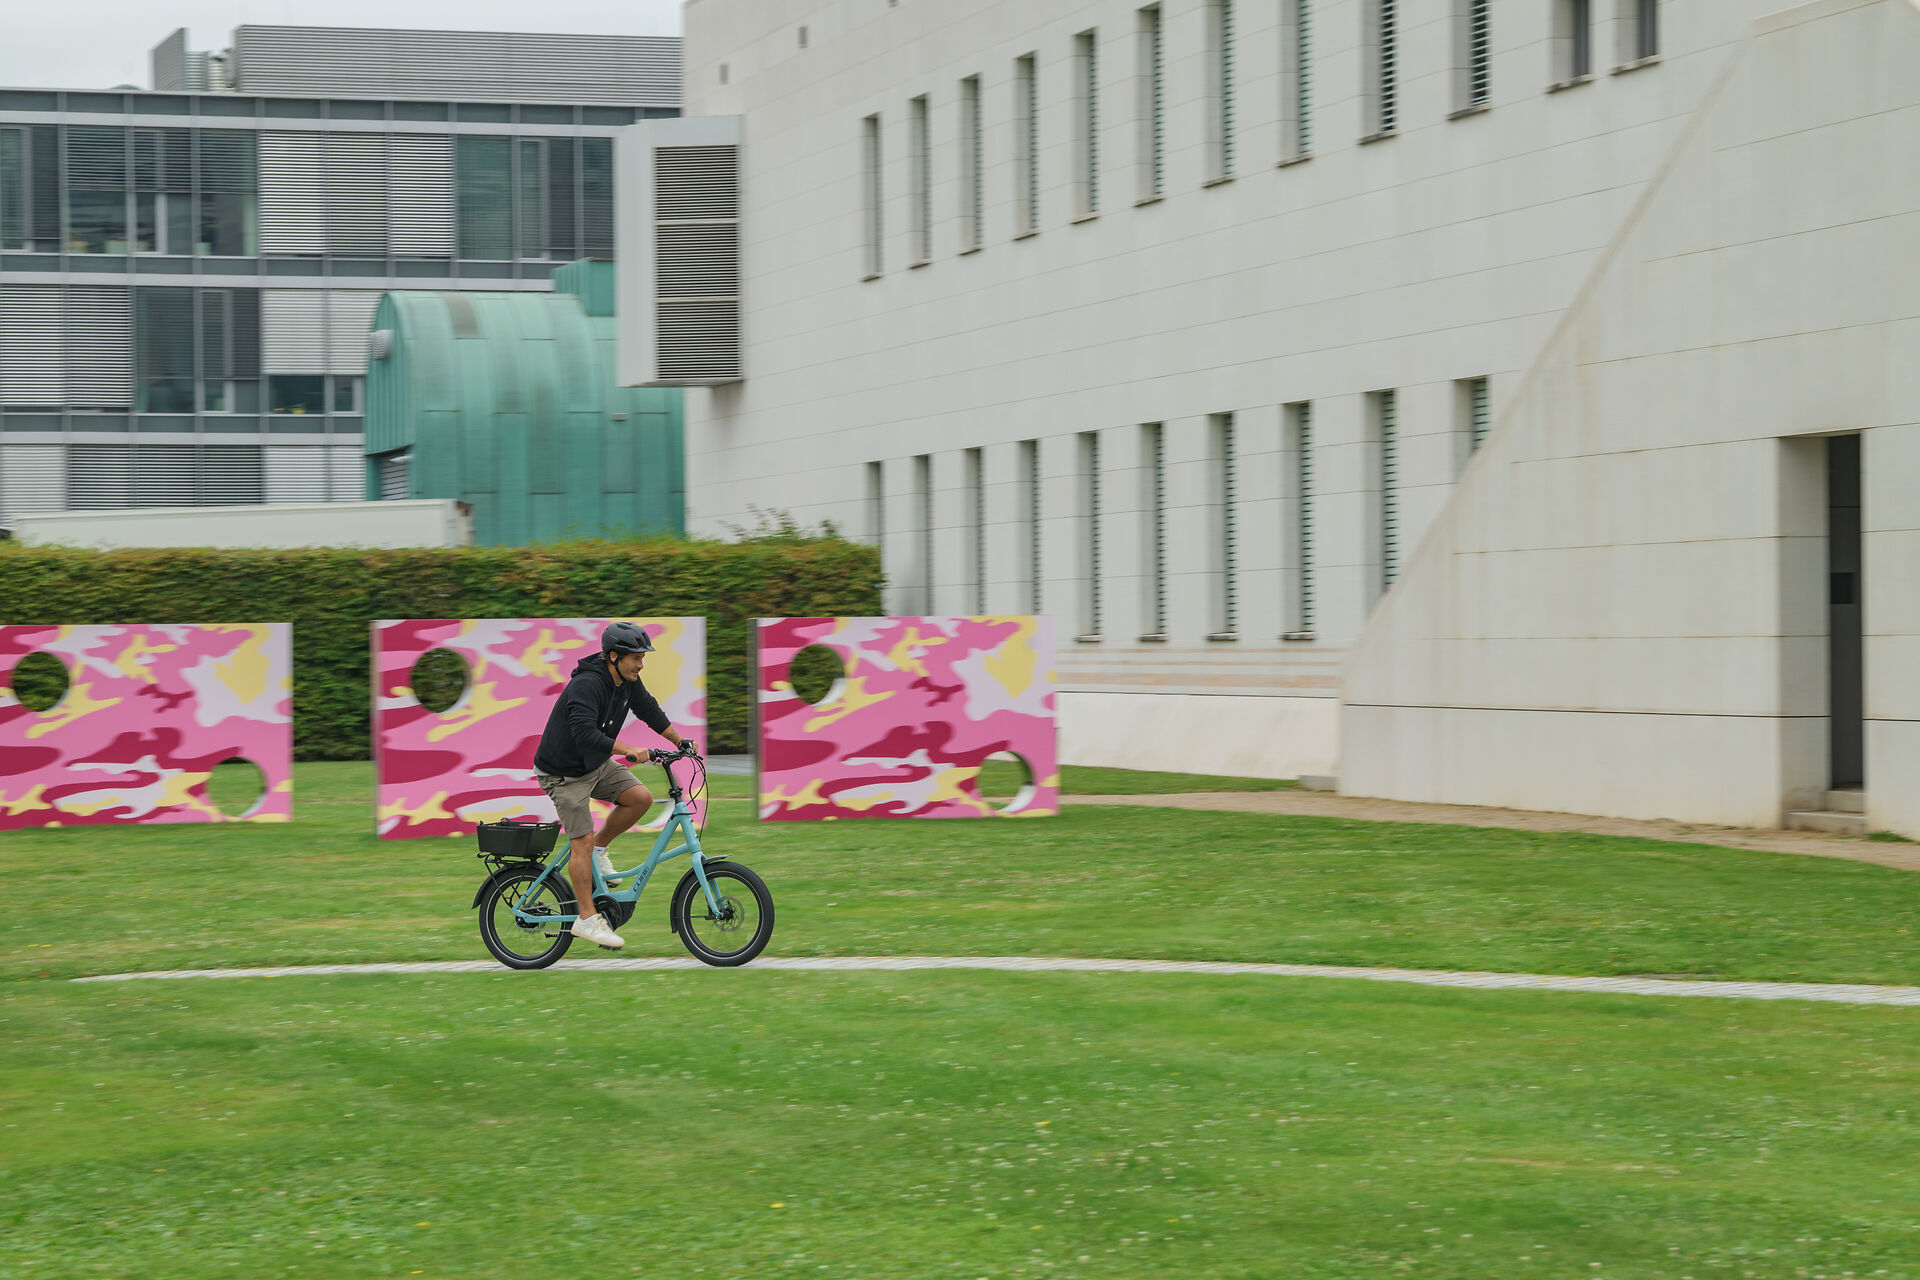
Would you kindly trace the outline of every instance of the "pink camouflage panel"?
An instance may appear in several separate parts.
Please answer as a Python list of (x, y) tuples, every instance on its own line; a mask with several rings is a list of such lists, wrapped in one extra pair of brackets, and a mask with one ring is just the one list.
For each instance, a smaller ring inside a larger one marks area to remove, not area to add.
[[(292, 807), (291, 628), (286, 624), (90, 626), (0, 625), (0, 830), (77, 825), (290, 820)], [(262, 799), (244, 815), (228, 815), (209, 802), (204, 787), (214, 767), (231, 758), (249, 759), (266, 779)], [(69, 688), (53, 708), (37, 713), (18, 701), (11, 688), (14, 667), (36, 651), (54, 656), (67, 668)]]
[[(600, 634), (613, 619), (385, 620), (373, 625), (378, 835), (388, 839), (472, 835), (477, 823), (523, 817), (554, 820), (554, 807), (534, 780), (533, 756), (550, 712), (578, 660), (597, 651)], [(705, 618), (631, 618), (651, 635), (657, 650), (647, 658), (642, 681), (683, 735), (704, 745), (706, 704)], [(470, 681), (459, 702), (442, 714), (421, 705), (410, 687), (414, 664), (436, 647), (451, 650), (466, 661)], [(657, 798), (646, 826), (660, 826), (667, 814), (664, 774), (645, 762), (629, 767)], [(667, 747), (664, 740), (631, 717), (620, 737), (633, 745)], [(596, 818), (610, 807), (595, 803)], [(684, 782), (689, 765), (675, 769)]]
[[(1058, 813), (1055, 652), (1051, 617), (768, 618), (758, 621), (759, 807), (762, 821), (801, 821), (845, 818), (1041, 816)], [(1031, 770), (1034, 786), (999, 814), (978, 795), (977, 779), (985, 760), (999, 751), (1022, 756)], [(817, 643), (840, 655), (846, 673), (822, 702), (811, 705), (793, 693), (788, 671), (796, 653)]]

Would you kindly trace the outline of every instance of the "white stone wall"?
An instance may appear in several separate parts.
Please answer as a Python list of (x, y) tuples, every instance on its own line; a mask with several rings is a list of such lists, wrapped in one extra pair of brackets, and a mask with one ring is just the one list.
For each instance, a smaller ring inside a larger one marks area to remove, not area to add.
[(1825, 436), (1862, 435), (1868, 823), (1920, 835), (1920, 711), (1916, 464), (1920, 465), (1920, 17), (1912, 0), (1825, 0), (1765, 18), (1687, 127), (1595, 274), (1516, 389), (1407, 572), (1370, 620), (1346, 668), (1342, 789), (1353, 794), (1770, 826), (1793, 808), (1820, 808), (1828, 780)]
[[(1235, 178), (1207, 186), (1203, 9), (1189, 0), (1164, 2), (1165, 198), (1137, 206), (1141, 160), (1135, 0), (1013, 0), (965, 5), (908, 0), (699, 0), (685, 8), (687, 113), (743, 117), (743, 384), (688, 394), (689, 527), (714, 532), (759, 506), (868, 531), (867, 463), (884, 462), (890, 610), (971, 610), (965, 449), (985, 451), (989, 611), (1026, 609), (1019, 441), (1041, 440), (1042, 606), (1071, 638), (1085, 628), (1078, 432), (1102, 433), (1102, 638), (1063, 646), (1065, 760), (1095, 762), (1122, 725), (1136, 764), (1164, 744), (1267, 740), (1266, 749), (1167, 747), (1160, 767), (1338, 773), (1339, 664), (1380, 596), (1380, 466), (1367, 415), (1369, 392), (1398, 391), (1401, 563), (1448, 501), (1464, 456), (1455, 380), (1490, 375), (1497, 414), (1765, 0), (1661, 4), (1661, 59), (1615, 75), (1614, 0), (1597, 0), (1593, 79), (1555, 92), (1548, 4), (1496, 4), (1491, 109), (1454, 119), (1450, 3), (1401, 3), (1399, 133), (1364, 144), (1357, 0), (1314, 6), (1310, 160), (1281, 166), (1278, 0), (1237, 0)], [(1313, 402), (1316, 621), (1312, 640), (1284, 640), (1295, 584), (1282, 405)], [(1237, 420), (1240, 619), (1235, 640), (1212, 640), (1219, 596), (1210, 415), (1231, 412)], [(1146, 644), (1140, 423), (1165, 423), (1168, 559), (1167, 637)], [(1099, 32), (1101, 203), (1097, 218), (1074, 221), (1071, 59), (1076, 33)], [(1041, 140), (1040, 232), (1015, 239), (1013, 59), (1038, 55)], [(961, 253), (960, 79), (983, 79), (984, 246)], [(931, 262), (909, 268), (908, 102), (930, 97), (933, 226)], [(863, 280), (860, 121), (883, 117), (885, 269)], [(912, 459), (933, 455), (933, 582), (927, 599)]]

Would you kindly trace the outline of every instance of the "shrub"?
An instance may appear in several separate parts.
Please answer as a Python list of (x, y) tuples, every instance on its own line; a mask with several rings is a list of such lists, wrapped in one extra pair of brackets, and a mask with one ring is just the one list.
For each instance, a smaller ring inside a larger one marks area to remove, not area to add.
[(369, 623), (376, 619), (615, 616), (703, 616), (708, 619), (709, 739), (717, 752), (747, 748), (750, 620), (764, 616), (871, 615), (880, 612), (881, 573), (877, 549), (831, 536), (808, 536), (784, 529), (748, 533), (741, 541), (584, 542), (530, 547), (393, 550), (304, 549), (300, 550), (142, 549), (103, 552), (13, 545), (0, 548), (0, 623), (292, 622), (294, 629), (294, 722), (296, 759), (366, 759), (371, 753)]

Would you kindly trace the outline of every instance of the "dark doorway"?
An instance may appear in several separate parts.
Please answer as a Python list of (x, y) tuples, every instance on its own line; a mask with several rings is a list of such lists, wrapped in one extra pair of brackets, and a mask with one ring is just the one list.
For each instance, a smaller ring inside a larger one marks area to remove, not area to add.
[(1835, 789), (1862, 787), (1864, 780), (1864, 739), (1861, 538), (1861, 439), (1858, 435), (1831, 437), (1827, 443), (1828, 475), (1828, 505), (1830, 786)]

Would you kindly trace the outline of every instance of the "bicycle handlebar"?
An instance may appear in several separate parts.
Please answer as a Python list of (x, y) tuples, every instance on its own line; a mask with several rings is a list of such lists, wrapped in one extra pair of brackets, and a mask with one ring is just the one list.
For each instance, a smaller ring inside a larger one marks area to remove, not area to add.
[[(666, 765), (678, 760), (698, 757), (698, 752), (691, 742), (683, 741), (679, 749), (672, 751), (665, 751), (658, 749), (649, 749), (646, 754), (648, 763)], [(628, 753), (624, 758), (629, 763), (639, 763), (641, 757)]]

